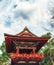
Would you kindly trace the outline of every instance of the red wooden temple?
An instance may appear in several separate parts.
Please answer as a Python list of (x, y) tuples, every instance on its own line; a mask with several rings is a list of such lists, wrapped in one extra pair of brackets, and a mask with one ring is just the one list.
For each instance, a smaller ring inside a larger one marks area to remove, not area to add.
[[(42, 38), (35, 35), (31, 32), (29, 31), (27, 27), (25, 27), (23, 31), (18, 34), (14, 35), (5, 34), (6, 50), (7, 51), (5, 52), (10, 53), (11, 59), (11, 65), (17, 65), (17, 63), (34, 63), (38, 63), (44, 59), (44, 55), (42, 54), (37, 54), (37, 52), (41, 49), (42, 45), (43, 47), (44, 45), (49, 39), (50, 38)], [(37, 65), (38, 65), (39, 64), (37, 64)]]

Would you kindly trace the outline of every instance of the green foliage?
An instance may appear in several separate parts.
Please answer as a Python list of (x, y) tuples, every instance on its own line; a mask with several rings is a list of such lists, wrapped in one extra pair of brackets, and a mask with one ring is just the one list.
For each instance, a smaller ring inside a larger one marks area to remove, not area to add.
[[(44, 61), (41, 62), (40, 65), (53, 65), (52, 60), (54, 63), (54, 38), (53, 38), (48, 42), (46, 43), (48, 44), (45, 44), (44, 48), (43, 48), (38, 52), (42, 51), (42, 53), (43, 53), (45, 57), (44, 56)], [(46, 33), (46, 38), (48, 36)], [(50, 59), (51, 56), (52, 59)], [(45, 37), (45, 36), (44, 35), (44, 37)]]
[(3, 41), (2, 46), (0, 46), (0, 51), (1, 49), (2, 54), (0, 54), (0, 64), (3, 65), (3, 63), (4, 63), (8, 60), (9, 60), (10, 55), (7, 53), (6, 52), (5, 41), (4, 43)]
[(51, 33), (49, 32), (45, 34), (40, 37), (46, 38), (49, 37), (50, 38), (51, 37)]

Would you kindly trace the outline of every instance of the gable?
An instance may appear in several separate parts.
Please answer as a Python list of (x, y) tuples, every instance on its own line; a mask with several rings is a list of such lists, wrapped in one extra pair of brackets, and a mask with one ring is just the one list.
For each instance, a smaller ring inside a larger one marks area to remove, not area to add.
[(16, 36), (25, 37), (38, 37), (36, 35), (29, 31), (27, 27), (25, 27), (23, 31), (16, 35)]

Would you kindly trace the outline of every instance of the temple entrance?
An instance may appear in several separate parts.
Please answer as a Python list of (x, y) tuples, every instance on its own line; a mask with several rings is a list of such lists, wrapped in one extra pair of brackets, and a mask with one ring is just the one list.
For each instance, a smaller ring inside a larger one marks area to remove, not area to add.
[(33, 53), (33, 49), (19, 49), (19, 54), (28, 54)]

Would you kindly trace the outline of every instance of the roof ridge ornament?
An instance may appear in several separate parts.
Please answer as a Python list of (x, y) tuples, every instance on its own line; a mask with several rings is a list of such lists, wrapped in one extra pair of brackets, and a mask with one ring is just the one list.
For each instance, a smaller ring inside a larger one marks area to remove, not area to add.
[(25, 25), (24, 30), (28, 30), (27, 25), (26, 27)]

